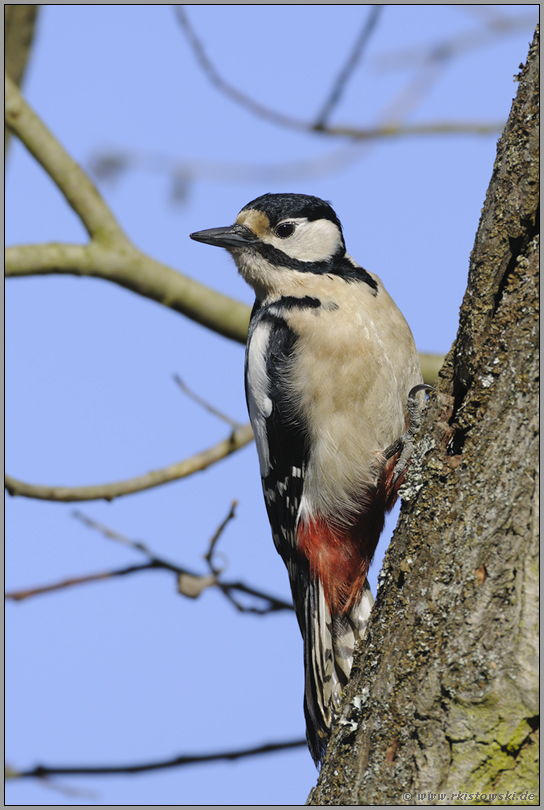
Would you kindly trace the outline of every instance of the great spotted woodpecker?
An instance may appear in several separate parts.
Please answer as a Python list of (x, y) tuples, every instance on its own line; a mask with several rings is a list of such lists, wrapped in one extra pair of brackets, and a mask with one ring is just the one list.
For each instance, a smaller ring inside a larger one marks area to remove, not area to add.
[(257, 447), (266, 506), (276, 548), (287, 566), (296, 614), (304, 641), (305, 687), (304, 704), (309, 748), (316, 764), (322, 761), (342, 692), (350, 675), (355, 645), (363, 636), (374, 600), (366, 578), (387, 513), (396, 500), (409, 443), (419, 418), (418, 393), (423, 387), (417, 351), (410, 328), (378, 277), (357, 264), (346, 252), (341, 223), (331, 206), (319, 198), (297, 194), (266, 194), (245, 205), (232, 226), (191, 233), (194, 240), (226, 248), (256, 295), (249, 327), (245, 370), (246, 396)]

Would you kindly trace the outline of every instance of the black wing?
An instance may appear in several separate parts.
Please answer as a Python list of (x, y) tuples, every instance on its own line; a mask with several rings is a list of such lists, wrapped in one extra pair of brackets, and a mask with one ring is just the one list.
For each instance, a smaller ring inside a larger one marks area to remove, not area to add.
[(289, 396), (287, 377), (290, 371), (290, 360), (298, 338), (274, 307), (261, 307), (256, 303), (251, 317), (246, 358), (246, 396), (258, 447), (265, 502), (275, 544), (287, 567), (298, 621), (304, 636), (305, 617), (304, 607), (308, 584), (308, 561), (298, 555), (296, 543), (297, 518), (302, 495), (308, 458), (308, 439), (301, 420)]

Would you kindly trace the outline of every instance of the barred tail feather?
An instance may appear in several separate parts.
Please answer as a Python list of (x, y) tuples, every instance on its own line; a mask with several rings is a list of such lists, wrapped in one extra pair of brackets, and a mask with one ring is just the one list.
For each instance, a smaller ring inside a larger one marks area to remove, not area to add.
[(333, 720), (339, 708), (342, 692), (348, 681), (350, 675), (356, 643), (363, 638), (374, 601), (369, 585), (365, 582), (360, 599), (343, 615), (331, 615), (325, 596), (325, 592), (321, 580), (310, 578), (307, 590), (304, 639), (305, 689), (304, 705), (309, 749), (316, 764), (321, 762), (325, 753)]

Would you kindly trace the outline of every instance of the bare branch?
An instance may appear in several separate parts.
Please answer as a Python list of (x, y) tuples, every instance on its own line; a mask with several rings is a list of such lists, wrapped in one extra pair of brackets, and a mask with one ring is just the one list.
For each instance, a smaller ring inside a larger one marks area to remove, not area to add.
[(247, 445), (253, 438), (252, 426), (248, 423), (232, 433), (230, 437), (204, 451), (176, 464), (130, 479), (107, 484), (76, 487), (51, 486), (30, 484), (5, 475), (5, 487), (11, 496), (20, 496), (42, 500), (66, 502), (98, 500), (102, 499), (110, 501), (121, 496), (138, 492), (180, 479), (203, 470)]
[[(74, 586), (101, 581), (135, 573), (156, 570), (168, 570), (178, 575), (178, 592), (190, 598), (195, 598), (206, 588), (216, 586), (220, 589), (239, 612), (251, 613), (259, 615), (283, 611), (294, 611), (293, 605), (289, 603), (239, 582), (218, 582), (216, 577), (204, 577), (192, 574), (166, 562), (154, 559), (149, 562), (121, 569), (78, 577), (69, 578), (57, 583), (9, 592), (5, 594), (5, 600), (20, 601)], [(237, 591), (256, 598), (266, 603), (264, 607), (248, 606), (242, 605), (232, 597), (232, 593)], [(190, 594), (188, 587), (179, 588), (179, 581), (181, 577), (185, 577), (185, 583), (190, 579), (201, 583), (198, 589), (193, 588)]]
[(492, 28), (510, 27), (511, 20), (516, 18), (503, 13), (497, 5), (458, 5), (456, 4), (452, 6), (460, 12), (471, 16), (476, 19), (481, 23)]
[(369, 141), (386, 138), (397, 137), (411, 137), (431, 135), (447, 135), (456, 134), (487, 135), (502, 131), (505, 122), (452, 122), (446, 121), (442, 122), (415, 124), (407, 124), (391, 123), (369, 128), (358, 128), (350, 126), (331, 126), (325, 127), (319, 131), (327, 134), (348, 137), (356, 141)]
[[(212, 565), (211, 558), (215, 545), (228, 523), (235, 515), (236, 501), (233, 501), (229, 512), (210, 540), (210, 547), (205, 558), (208, 562), (213, 578), (203, 577), (188, 570), (159, 558), (148, 546), (141, 541), (135, 541), (90, 518), (79, 511), (74, 511), (72, 515), (90, 528), (98, 531), (106, 537), (121, 543), (147, 555), (150, 561), (150, 565), (140, 568), (135, 567), (135, 572), (146, 568), (163, 569), (168, 570), (176, 574), (178, 578), (178, 590), (184, 595), (194, 598), (199, 595), (205, 588), (215, 586), (220, 589), (239, 612), (247, 612), (261, 615), (284, 610), (293, 611), (293, 605), (289, 603), (239, 582), (225, 582), (219, 580), (220, 571)], [(243, 605), (234, 598), (232, 593), (237, 591), (249, 595), (265, 602), (264, 607), (247, 606)], [(182, 582), (181, 577), (186, 577)]]
[(224, 80), (206, 55), (204, 48), (187, 18), (183, 5), (175, 5), (174, 10), (179, 23), (192, 49), (198, 63), (213, 86), (240, 105), (254, 114), (267, 119), (281, 126), (305, 131), (312, 128), (308, 123), (277, 112), (259, 103), (237, 89)]
[[(372, 61), (375, 68), (380, 71), (397, 70), (402, 70), (426, 63), (431, 59), (450, 59), (471, 51), (491, 44), (501, 38), (512, 35), (522, 30), (528, 29), (536, 24), (538, 20), (538, 12), (535, 6), (535, 11), (526, 12), (515, 16), (504, 17), (500, 24), (495, 19), (495, 24), (485, 29), (478, 28), (455, 35), (440, 42), (433, 41), (426, 45), (419, 44), (415, 47), (401, 49), (375, 56)], [(456, 5), (455, 8), (475, 8), (473, 7)]]
[[(4, 4), (4, 37), (5, 71), (13, 80), (16, 85), (20, 86), (26, 70), (36, 27), (36, 20), (40, 7), (36, 4)], [(8, 148), (11, 132), (5, 124), (4, 129), (5, 155)]]
[(376, 27), (380, 15), (384, 7), (383, 5), (373, 5), (360, 33), (353, 49), (345, 65), (338, 76), (331, 92), (315, 122), (315, 127), (320, 128), (324, 127), (332, 111), (339, 101), (346, 84), (362, 56), (363, 51)]
[(104, 524), (94, 520), (84, 513), (74, 509), (71, 516), (80, 521), (89, 529), (99, 532), (109, 540), (114, 540), (118, 543), (141, 552), (154, 560), (154, 556), (144, 543), (139, 540), (133, 540), (125, 535), (115, 531)]
[(5, 70), (17, 86), (21, 85), (26, 69), (35, 33), (37, 15), (40, 9), (39, 4), (4, 4), (5, 60)]
[(245, 344), (250, 314), (250, 307), (224, 295), (155, 260), (128, 243), (121, 246), (112, 241), (106, 245), (101, 242), (92, 242), (87, 245), (63, 244), (39, 244), (8, 247), (5, 254), (5, 275), (12, 278), (38, 275), (61, 274), (100, 278), (117, 284), (147, 298), (151, 299), (232, 340)]
[(116, 570), (78, 577), (69, 578), (53, 584), (9, 592), (5, 592), (5, 600), (20, 601), (36, 596), (74, 586), (117, 577), (152, 569), (158, 567), (152, 562)]
[[(227, 583), (218, 579), (222, 572), (213, 564), (213, 556), (217, 542), (227, 524), (235, 515), (236, 501), (233, 501), (230, 511), (211, 539), (209, 550), (203, 558), (207, 561), (214, 580), (213, 584), (217, 586), (236, 609), (240, 612), (248, 612), (261, 615), (284, 610), (294, 610), (293, 605), (247, 586), (241, 582)], [(266, 603), (263, 607), (249, 606), (244, 605), (234, 597), (233, 592), (240, 592), (258, 598)]]
[(235, 499), (231, 505), (230, 511), (220, 525), (210, 540), (210, 545), (208, 551), (204, 557), (208, 564), (212, 573), (216, 576), (222, 572), (213, 565), (213, 555), (216, 544), (227, 525), (235, 516), (235, 511), (238, 503)]
[(171, 308), (212, 330), (239, 342), (245, 342), (250, 311), (247, 305), (225, 296), (154, 260), (137, 249), (123, 233), (110, 210), (88, 177), (68, 154), (26, 103), (12, 81), (6, 76), (6, 122), (47, 172), (82, 221), (92, 239), (88, 246), (55, 244), (10, 247), (6, 252), (6, 276), (11, 277), (50, 274), (66, 274), (96, 277), (111, 281)]
[[(96, 793), (90, 791), (75, 789), (67, 785), (63, 785), (45, 776), (40, 778), (40, 785), (53, 791), (67, 796), (80, 798), (95, 799), (95, 804), (98, 797)], [(5, 779), (14, 779), (19, 777), (19, 773), (11, 765), (6, 762), (5, 765)]]
[(394, 136), (462, 133), (469, 134), (487, 134), (501, 131), (503, 124), (471, 122), (465, 123), (448, 122), (401, 126), (397, 124), (367, 128), (360, 128), (347, 125), (331, 127), (318, 123), (314, 124), (288, 116), (263, 106), (225, 81), (208, 58), (201, 43), (190, 24), (182, 6), (175, 5), (175, 12), (198, 62), (212, 84), (233, 100), (253, 113), (278, 125), (301, 131), (360, 140), (373, 140), (377, 138)]
[(305, 738), (296, 740), (277, 743), (270, 743), (251, 748), (200, 755), (182, 755), (169, 760), (129, 765), (113, 766), (46, 766), (38, 765), (33, 770), (20, 771), (10, 768), (8, 778), (40, 778), (58, 775), (109, 775), (125, 773), (133, 773), (158, 770), (223, 760), (235, 760), (248, 757), (263, 755), (277, 751), (303, 747), (307, 745)]
[[(176, 464), (130, 479), (107, 484), (76, 487), (69, 487), (31, 484), (5, 474), (5, 488), (12, 497), (19, 496), (43, 500), (62, 502), (86, 501), (103, 499), (109, 501), (119, 497), (148, 489), (183, 478), (203, 470), (248, 444), (253, 438), (252, 426), (248, 423), (233, 431), (230, 437), (204, 451)], [(442, 355), (421, 354), (420, 358), (425, 382), (432, 384), (435, 380), (443, 361)]]
[(237, 429), (241, 427), (241, 423), (231, 418), (220, 411), (190, 389), (176, 373), (173, 377), (176, 383), (185, 394), (206, 410), (218, 418), (230, 425), (233, 429)]
[[(261, 591), (252, 588), (240, 582), (230, 583), (219, 581), (216, 584), (223, 592), (238, 611), (244, 613), (251, 613), (261, 615), (287, 610), (288, 611), (294, 611), (294, 606), (290, 603), (267, 594)], [(257, 598), (267, 603), (261, 608), (253, 606), (244, 606), (231, 595), (234, 590)]]
[(90, 236), (105, 239), (113, 237), (119, 242), (123, 243), (127, 241), (117, 221), (88, 177), (79, 166), (65, 151), (47, 128), (23, 99), (14, 82), (6, 74), (5, 79), (5, 122), (20, 139), (53, 180), (69, 204), (81, 220)]
[[(257, 164), (231, 163), (223, 161), (188, 159), (158, 153), (128, 150), (114, 150), (94, 153), (89, 161), (91, 173), (104, 181), (114, 182), (127, 172), (134, 169), (159, 174), (169, 180), (171, 186), (170, 197), (174, 205), (185, 201), (185, 192), (189, 184), (202, 180), (214, 183), (243, 183), (258, 184), (303, 182), (343, 171), (366, 156), (369, 152), (361, 150), (361, 141), (365, 145), (375, 140), (387, 138), (425, 137), (459, 135), (480, 137), (500, 133), (504, 122), (453, 122), (445, 121), (402, 125), (396, 120), (388, 119), (385, 125), (364, 128), (342, 127), (327, 127), (327, 133), (344, 135), (344, 142), (339, 148), (308, 159), (301, 159), (273, 164)], [(245, 315), (249, 319), (249, 309)]]
[[(214, 570), (209, 559), (217, 540), (235, 514), (236, 501), (234, 501), (227, 516), (222, 522), (210, 540), (210, 549), (206, 556), (212, 572), (212, 576), (202, 576), (156, 556), (154, 552), (143, 542), (133, 540), (92, 519), (81, 512), (74, 511), (72, 515), (90, 528), (99, 532), (108, 539), (112, 539), (145, 554), (149, 558), (147, 563), (116, 570), (66, 579), (57, 583), (5, 593), (5, 599), (18, 601), (73, 586), (151, 570), (166, 570), (176, 575), (178, 592), (189, 598), (197, 598), (205, 589), (217, 586), (238, 611), (262, 615), (284, 610), (293, 611), (293, 606), (289, 603), (239, 582), (219, 582), (220, 570)], [(233, 593), (237, 591), (258, 599), (266, 603), (263, 607), (243, 605), (234, 598)]]
[(68, 797), (71, 797), (79, 799), (88, 799), (95, 800), (91, 803), (98, 804), (99, 802), (99, 794), (92, 791), (82, 790), (76, 789), (70, 786), (61, 784), (58, 782), (43, 776), (40, 780), (40, 785), (52, 791)]

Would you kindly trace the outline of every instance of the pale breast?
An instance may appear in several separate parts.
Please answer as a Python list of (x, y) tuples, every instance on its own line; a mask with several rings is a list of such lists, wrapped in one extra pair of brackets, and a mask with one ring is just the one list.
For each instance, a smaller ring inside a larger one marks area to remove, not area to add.
[(344, 503), (347, 510), (360, 503), (361, 491), (375, 484), (380, 467), (379, 454), (406, 430), (406, 402), (410, 389), (421, 381), (418, 356), (411, 332), (404, 318), (379, 281), (377, 295), (367, 284), (349, 283), (327, 276), (319, 293), (323, 305), (317, 310), (292, 312), (287, 318), (289, 325), (299, 336), (296, 349), (290, 364), (288, 379), (294, 401), (300, 403), (305, 422), (310, 426), (311, 451), (304, 491), (308, 510), (324, 513), (337, 510), (339, 503)]

